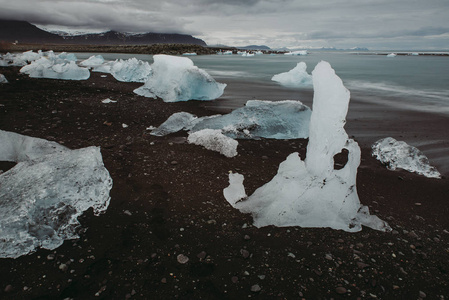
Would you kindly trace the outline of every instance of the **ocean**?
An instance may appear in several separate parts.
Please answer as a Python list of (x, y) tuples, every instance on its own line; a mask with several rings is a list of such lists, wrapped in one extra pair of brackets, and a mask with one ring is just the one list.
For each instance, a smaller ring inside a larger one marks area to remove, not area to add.
[[(351, 102), (348, 113), (346, 129), (349, 135), (360, 143), (362, 147), (368, 147), (378, 139), (390, 136), (408, 143), (424, 152), (441, 173), (449, 175), (449, 56), (417, 55), (399, 55), (391, 59), (383, 55), (377, 55), (373, 52), (363, 52), (357, 53), (341, 51), (311, 51), (307, 56), (259, 55), (252, 57), (243, 57), (239, 55), (223, 55), (189, 56), (197, 67), (204, 69), (218, 81), (227, 84), (224, 94), (217, 100), (203, 103), (208, 110), (225, 113), (242, 106), (249, 100), (299, 100), (308, 106), (312, 106), (313, 88), (298, 88), (284, 87), (270, 79), (273, 75), (291, 70), (299, 62), (305, 62), (309, 74), (319, 61), (328, 61), (351, 93)], [(101, 54), (105, 59), (112, 60), (119, 58), (125, 59), (131, 57), (152, 62), (152, 55), (114, 54)], [(78, 59), (86, 59), (93, 53), (78, 53)]]

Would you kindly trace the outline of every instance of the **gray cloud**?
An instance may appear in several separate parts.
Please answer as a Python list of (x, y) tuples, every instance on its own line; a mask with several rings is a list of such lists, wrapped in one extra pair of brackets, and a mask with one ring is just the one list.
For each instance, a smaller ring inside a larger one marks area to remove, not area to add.
[(447, 19), (449, 8), (449, 0), (428, 0), (424, 1), (402, 0), (365, 0), (361, 1), (347, 0), (316, 0), (312, 1), (294, 0), (168, 0), (164, 1), (148, 0), (34, 0), (31, 5), (29, 0), (0, 0), (0, 18), (24, 20), (41, 25), (66, 26), (80, 29), (91, 28), (105, 30), (111, 29), (132, 32), (174, 32), (194, 34), (203, 39), (209, 44), (220, 43), (233, 45), (254, 44), (267, 44), (272, 47), (292, 46), (337, 46), (341, 47), (366, 46), (374, 48), (388, 47), (421, 48), (449, 48), (448, 40), (449, 30)]

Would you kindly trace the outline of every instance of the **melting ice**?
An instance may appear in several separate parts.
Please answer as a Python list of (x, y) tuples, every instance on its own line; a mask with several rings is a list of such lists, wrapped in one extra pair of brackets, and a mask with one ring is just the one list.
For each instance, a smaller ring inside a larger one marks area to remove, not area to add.
[(402, 141), (398, 141), (391, 137), (387, 137), (376, 142), (372, 145), (372, 155), (376, 157), (380, 161), (387, 166), (388, 169), (393, 170), (400, 168), (412, 172), (431, 178), (441, 178), (441, 174), (434, 167), (429, 164), (429, 159), (418, 149)]
[(308, 74), (306, 70), (308, 66), (303, 62), (299, 62), (296, 67), (289, 71), (284, 73), (277, 74), (272, 77), (272, 80), (277, 82), (284, 86), (293, 87), (307, 87), (312, 86), (312, 76)]
[[(361, 224), (377, 230), (386, 231), (391, 229), (388, 225), (377, 217), (370, 215), (367, 207), (361, 205), (357, 194), (356, 183), (356, 177), (357, 169), (360, 163), (360, 149), (357, 143), (349, 138), (344, 129), (345, 120), (348, 108), (350, 95), (339, 77), (327, 62), (320, 62), (312, 73), (314, 89), (313, 111), (311, 117), (309, 129), (309, 140), (306, 159), (302, 160), (297, 153), (290, 154), (285, 161), (280, 164), (277, 175), (269, 182), (255, 191), (250, 197), (245, 198), (243, 178), (240, 174), (229, 174), (230, 186), (224, 190), (224, 195), (227, 201), (234, 207), (245, 213), (252, 213), (254, 220), (254, 225), (258, 227), (271, 225), (280, 226), (327, 227), (353, 232), (361, 230)], [(334, 156), (344, 149), (348, 150), (348, 162), (341, 170), (334, 170)]]
[(0, 175), (0, 257), (8, 257), (15, 258), (34, 251), (38, 247), (52, 250), (60, 246), (64, 240), (77, 238), (76, 229), (80, 225), (77, 219), (87, 209), (92, 208), (96, 215), (105, 212), (110, 202), (109, 192), (112, 186), (112, 180), (103, 163), (99, 147), (91, 147), (74, 150), (70, 150), (57, 143), (4, 131), (0, 131), (0, 161), (10, 161), (17, 162), (16, 166)]

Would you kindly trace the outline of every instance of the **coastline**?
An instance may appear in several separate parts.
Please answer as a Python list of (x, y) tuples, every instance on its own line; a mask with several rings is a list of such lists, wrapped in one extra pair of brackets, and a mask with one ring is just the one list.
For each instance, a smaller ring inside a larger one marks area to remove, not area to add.
[[(58, 298), (90, 299), (94, 298), (217, 299), (268, 298), (272, 299), (331, 298), (339, 299), (376, 296), (385, 299), (416, 299), (425, 294), (429, 299), (447, 295), (449, 278), (448, 186), (447, 179), (430, 179), (403, 171), (389, 171), (371, 156), (369, 146), (361, 142), (362, 161), (358, 171), (358, 192), (361, 203), (369, 206), (372, 213), (387, 221), (394, 230), (391, 234), (365, 229), (358, 233), (349, 233), (323, 228), (253, 228), (251, 217), (231, 208), (221, 193), (228, 184), (227, 173), (233, 171), (244, 175), (248, 195), (276, 175), (278, 165), (291, 153), (297, 151), (304, 157), (307, 140), (279, 140), (239, 141), (239, 155), (231, 159), (185, 142), (185, 132), (162, 137), (148, 135), (147, 127), (159, 125), (175, 112), (186, 111), (201, 116), (214, 114), (206, 102), (196, 101), (169, 103), (137, 96), (131, 91), (142, 84), (117, 82), (110, 74), (105, 78), (93, 72), (87, 81), (61, 81), (45, 79), (34, 79), (18, 74), (18, 68), (0, 68), (11, 83), (0, 88), (0, 129), (56, 141), (72, 149), (95, 145), (101, 147), (104, 162), (112, 177), (111, 203), (106, 214), (96, 217), (90, 211), (81, 217), (81, 239), (67, 242), (54, 251), (43, 250), (15, 259), (1, 259), (0, 264), (0, 297), (5, 299)], [(411, 120), (428, 118), (422, 112), (396, 120), (406, 128)], [(365, 124), (357, 124), (349, 109), (348, 133)], [(180, 265), (176, 258), (180, 253), (189, 257), (189, 262)], [(113, 104), (100, 103), (107, 98), (118, 100)], [(261, 291), (251, 291), (256, 284)]]

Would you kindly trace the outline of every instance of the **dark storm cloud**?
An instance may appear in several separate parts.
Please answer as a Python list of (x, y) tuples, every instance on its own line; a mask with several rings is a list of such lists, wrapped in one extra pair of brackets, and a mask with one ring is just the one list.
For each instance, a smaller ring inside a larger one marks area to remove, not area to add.
[(194, 34), (211, 44), (218, 43), (234, 45), (253, 44), (267, 44), (272, 47), (321, 46), (346, 45), (346, 47), (369, 45), (383, 47), (394, 40), (396, 46), (403, 42), (404, 47), (415, 44), (416, 48), (429, 47), (439, 47), (446, 44), (449, 38), (447, 16), (449, 12), (449, 0), (428, 0), (424, 1), (406, 0), (316, 0), (312, 1), (296, 0), (167, 0), (43, 0), (0, 0), (0, 18), (25, 20), (40, 25), (66, 26), (76, 29), (89, 29), (114, 30), (132, 32), (174, 32)]

